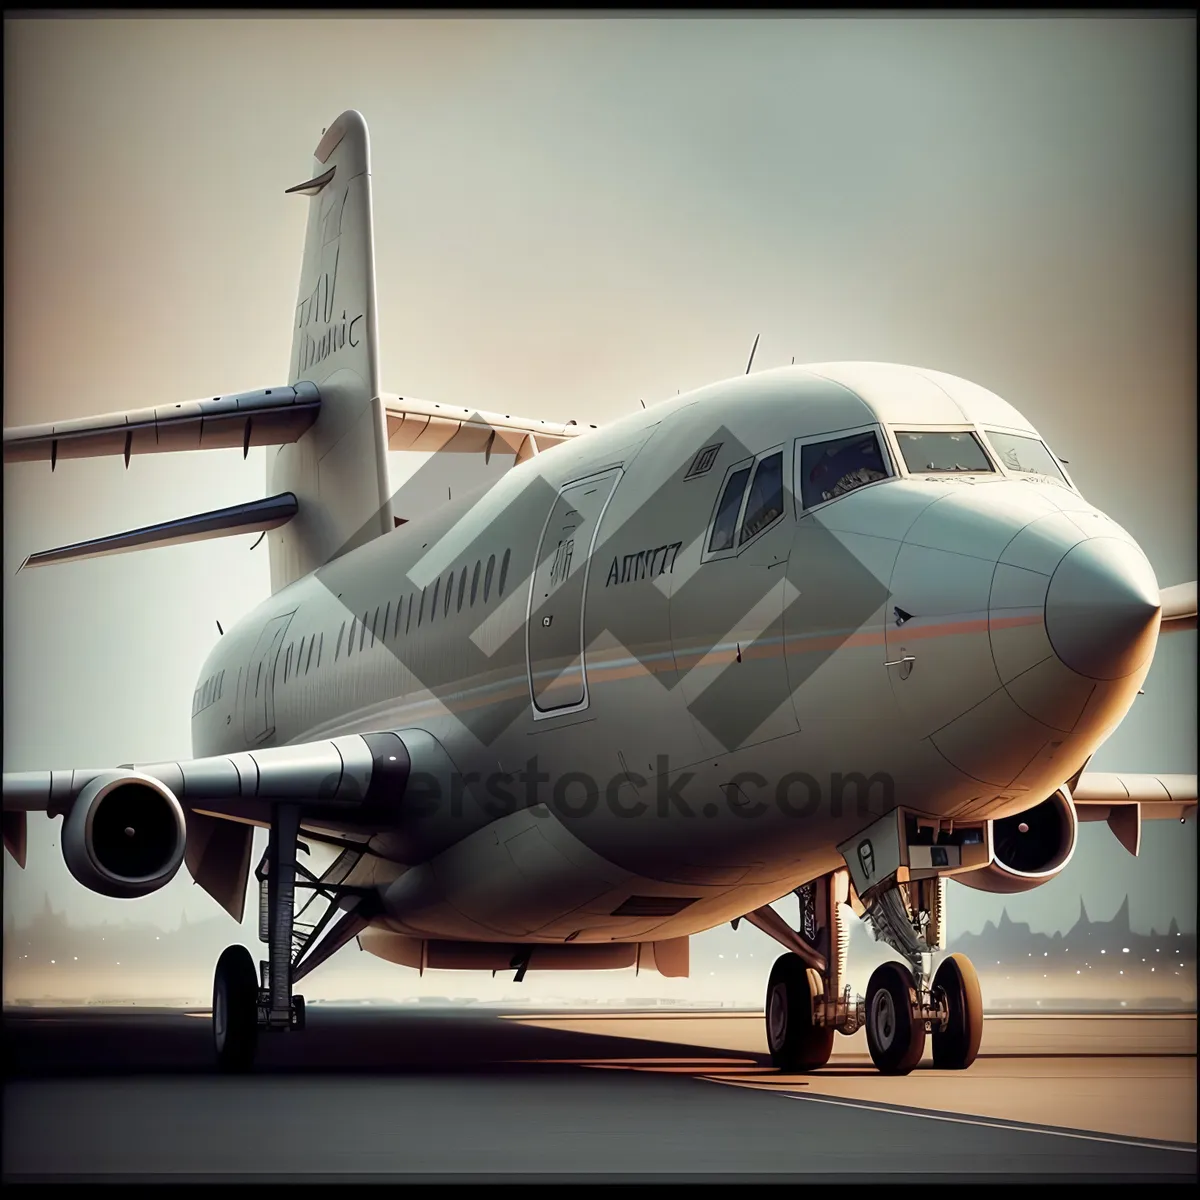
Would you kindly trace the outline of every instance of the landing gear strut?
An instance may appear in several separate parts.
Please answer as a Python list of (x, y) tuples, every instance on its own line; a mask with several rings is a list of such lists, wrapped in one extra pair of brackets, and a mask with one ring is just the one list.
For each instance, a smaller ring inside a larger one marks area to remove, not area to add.
[[(945, 946), (946, 877), (986, 865), (992, 855), (985, 825), (958, 827), (898, 808), (839, 849), (847, 866), (799, 888), (801, 927), (795, 931), (769, 905), (745, 917), (790, 950), (775, 963), (766, 994), (766, 1034), (773, 1065), (791, 1073), (824, 1067), (831, 1056), (834, 1033), (852, 1034), (864, 1025), (871, 1057), (881, 1073), (901, 1075), (911, 1072), (923, 1056), (928, 1035), (932, 1039), (934, 1066), (955, 1071), (969, 1067), (979, 1052), (983, 1024), (983, 1007), (978, 978), (969, 960), (959, 953), (946, 957), (930, 982), (933, 954)], [(845, 982), (849, 933), (842, 907), (846, 903), (867, 920), (876, 938), (885, 942), (908, 963), (889, 962), (873, 971), (865, 998), (853, 995)]]
[[(242, 945), (229, 946), (221, 955), (215, 971), (213, 997), (213, 1035), (218, 1069), (228, 1072), (247, 1071), (253, 1066), (260, 1031), (299, 1031), (305, 1027), (305, 1004), (303, 996), (293, 994), (292, 987), (304, 974), (336, 952), (367, 925), (373, 897), (369, 890), (343, 884), (366, 850), (349, 846), (319, 879), (297, 861), (300, 812), (296, 805), (280, 804), (273, 813), (266, 855), (256, 874), (260, 884), (260, 940), (266, 943), (268, 958), (256, 967), (251, 953)], [(328, 903), (319, 920), (304, 921), (309, 907), (320, 899)], [(296, 914), (296, 887), (311, 889), (312, 895)], [(342, 917), (325, 932), (333, 916), (340, 911)]]
[(985, 827), (960, 827), (900, 810), (883, 818), (863, 834), (840, 848), (851, 872), (864, 914), (875, 936), (900, 954), (909, 964), (885, 963), (875, 970), (869, 981), (865, 1006), (866, 1036), (872, 1059), (883, 1074), (908, 1074), (923, 1057), (927, 1034), (932, 1036), (934, 1065), (940, 1069), (965, 1070), (977, 1057), (983, 1029), (983, 1005), (977, 974), (967, 957), (955, 953), (944, 959), (930, 982), (933, 955), (946, 944), (946, 892), (948, 875), (984, 865), (991, 858)]

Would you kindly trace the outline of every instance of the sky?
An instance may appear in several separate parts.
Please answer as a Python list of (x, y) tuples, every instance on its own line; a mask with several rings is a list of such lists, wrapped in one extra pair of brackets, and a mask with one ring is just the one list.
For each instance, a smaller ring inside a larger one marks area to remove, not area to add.
[[(598, 423), (742, 370), (757, 334), (755, 368), (844, 358), (903, 362), (964, 375), (1013, 402), (1066, 460), (1084, 495), (1137, 536), (1164, 585), (1196, 578), (1196, 92), (1194, 19), (815, 19), (762, 16), (746, 19), (36, 19), (5, 21), (5, 427), (188, 400), (285, 383), (306, 218), (305, 201), (282, 194), (307, 176), (320, 131), (347, 107), (361, 110), (370, 125), (384, 389), (449, 404)], [(269, 595), (267, 553), (249, 536), (14, 574), (29, 552), (263, 496), (265, 456), (230, 452), (138, 457), (4, 467), (4, 770), (88, 766), (189, 756), (191, 692), (216, 633)], [(1108, 917), (1128, 891), (1134, 927), (1196, 926), (1196, 825), (1148, 826), (1141, 859), (1131, 859), (1102, 826), (1085, 826), (1070, 870), (1044, 889), (1010, 898), (952, 889), (952, 920), (974, 930), (1002, 910), (1047, 932), (1074, 922), (1082, 895), (1094, 916)], [(1133, 712), (1091, 763), (1096, 770), (1196, 772), (1196, 633), (1166, 639)], [(5, 907), (22, 921), (49, 897), (74, 923), (131, 918), (170, 926), (221, 911), (186, 876), (140, 902), (97, 898), (70, 879), (58, 848), (58, 823), (32, 818), (28, 870), (5, 865)], [(398, 473), (421, 461), (394, 455)]]

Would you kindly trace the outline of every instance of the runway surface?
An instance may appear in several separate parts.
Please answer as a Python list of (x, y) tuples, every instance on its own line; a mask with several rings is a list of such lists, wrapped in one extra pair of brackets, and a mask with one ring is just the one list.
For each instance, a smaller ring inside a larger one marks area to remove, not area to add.
[(881, 1077), (871, 1065), (862, 1034), (838, 1039), (832, 1064), (811, 1076), (782, 1076), (768, 1065), (761, 1013), (544, 1013), (516, 1010), (312, 1006), (304, 1034), (263, 1036), (256, 1074), (230, 1079), (213, 1073), (207, 1011), (6, 1009), (3, 1180), (119, 1181), (648, 1180), (967, 1181), (1196, 1182), (1196, 1019), (1170, 1016), (988, 1018), (980, 1059), (966, 1072), (938, 1072), (928, 1060), (905, 1079)]

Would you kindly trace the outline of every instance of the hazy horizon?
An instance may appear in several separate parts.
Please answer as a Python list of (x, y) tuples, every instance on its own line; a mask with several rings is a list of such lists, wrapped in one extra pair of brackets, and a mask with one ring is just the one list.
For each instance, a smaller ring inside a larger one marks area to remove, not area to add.
[[(967, 376), (1012, 401), (1067, 461), (1083, 493), (1139, 539), (1163, 585), (1196, 579), (1196, 125), (1195, 18), (816, 19), (763, 16), (746, 19), (252, 19), (246, 18), (5, 20), (5, 426), (72, 418), (278, 384), (285, 381), (306, 213), (284, 190), (304, 178), (319, 134), (346, 107), (362, 110), (371, 128), (383, 385), (405, 395), (550, 419), (601, 422), (742, 369), (757, 334), (755, 368), (843, 358), (909, 362)], [(187, 758), (192, 688), (218, 629), (250, 611), (269, 594), (266, 553), (251, 536), (14, 574), (30, 552), (262, 496), (264, 454), (232, 452), (65, 462), (4, 467), (4, 754), (6, 771)], [(1081, 895), (1092, 914), (1112, 912), (1127, 891), (1138, 927), (1196, 918), (1196, 825), (1148, 823), (1137, 861), (1100, 825), (1085, 825), (1070, 868), (1047, 887), (1015, 897), (951, 888), (951, 928), (977, 930), (1002, 911), (1048, 932), (1073, 922)], [(1093, 770), (1196, 772), (1196, 633), (1165, 638), (1135, 709), (1090, 763)], [(5, 863), (5, 909), (24, 920), (47, 894), (76, 920), (175, 922), (221, 912), (185, 872), (159, 894), (133, 903), (94, 896), (70, 879), (58, 848), (58, 823), (31, 817), (27, 870)], [(242, 932), (257, 926), (253, 895)]]

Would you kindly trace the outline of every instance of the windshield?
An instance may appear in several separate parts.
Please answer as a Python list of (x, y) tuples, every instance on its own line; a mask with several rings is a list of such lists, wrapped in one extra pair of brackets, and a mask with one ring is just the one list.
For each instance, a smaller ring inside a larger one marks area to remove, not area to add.
[(801, 452), (801, 493), (804, 507), (809, 508), (874, 481), (887, 478), (887, 471), (875, 432), (869, 432), (803, 445)]
[(951, 432), (898, 432), (895, 437), (910, 473), (990, 473), (995, 471), (975, 434), (969, 431)]
[(1014, 472), (1040, 476), (1056, 482), (1067, 483), (1065, 476), (1047, 447), (1037, 438), (1007, 433), (988, 431), (987, 436), (1005, 467)]

